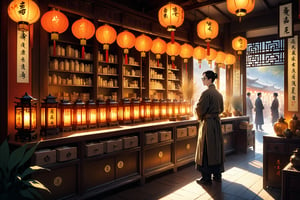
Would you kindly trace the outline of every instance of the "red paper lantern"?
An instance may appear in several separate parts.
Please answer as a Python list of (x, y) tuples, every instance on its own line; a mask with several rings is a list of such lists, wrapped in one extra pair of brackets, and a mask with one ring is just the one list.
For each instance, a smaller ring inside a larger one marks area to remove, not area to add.
[(255, 0), (227, 0), (227, 8), (230, 13), (234, 14), (239, 17), (240, 17), (241, 20), (241, 17), (244, 16), (253, 10), (255, 5)]
[(243, 52), (247, 47), (247, 39), (243, 37), (239, 36), (238, 36), (232, 40), (232, 46), (234, 50), (236, 50), (238, 55), (241, 55), (242, 54), (242, 50)]
[(75, 21), (72, 25), (72, 32), (75, 37), (79, 39), (80, 39), (80, 43), (82, 46), (82, 58), (84, 58), (84, 45), (86, 45), (86, 40), (90, 39), (94, 34), (95, 32), (95, 28), (93, 24), (93, 23), (86, 19), (82, 17), (81, 19)]
[(133, 34), (130, 32), (126, 30), (118, 34), (117, 39), (117, 43), (120, 47), (124, 49), (125, 59), (125, 64), (128, 64), (128, 60), (127, 55), (129, 53), (129, 49), (133, 47), (135, 44), (135, 38), (134, 34)]
[(11, 2), (8, 7), (8, 14), (10, 18), (14, 21), (18, 23), (18, 29), (20, 30), (27, 31), (28, 29), (28, 25), (31, 24), (35, 23), (39, 18), (40, 16), (40, 10), (38, 6), (34, 1), (30, 0), (15, 0)]
[(193, 53), (193, 57), (198, 60), (199, 66), (200, 69), (201, 67), (201, 63), (202, 59), (204, 59), (206, 55), (206, 52), (204, 48), (200, 46), (196, 46), (198, 47), (195, 47)]
[(174, 41), (173, 43), (171, 42), (167, 43), (167, 47), (166, 52), (169, 56), (171, 56), (172, 63), (172, 67), (173, 69), (175, 68), (174, 64), (175, 58), (175, 56), (178, 56), (181, 50), (181, 48), (180, 44)]
[(181, 50), (179, 55), (184, 59), (183, 62), (185, 63), (186, 67), (186, 73), (187, 71), (187, 64), (188, 60), (193, 54), (193, 50), (194, 50), (192, 46), (188, 44), (184, 43), (185, 44), (181, 45)]
[(207, 55), (211, 54), (210, 53), (210, 47), (209, 42), (210, 44), (211, 40), (217, 37), (219, 29), (218, 23), (216, 21), (209, 18), (206, 18), (198, 23), (197, 28), (197, 33), (200, 38), (205, 40), (206, 43), (207, 41)]
[(167, 28), (167, 31), (171, 31), (171, 41), (173, 44), (174, 40), (174, 32), (176, 29), (178, 27), (182, 25), (184, 21), (184, 10), (178, 5), (171, 3), (169, 3), (160, 8), (158, 15), (159, 22), (163, 27)]
[(210, 49), (210, 53), (209, 55), (207, 51), (206, 50), (207, 53), (205, 58), (206, 58), (209, 64), (210, 64), (213, 62), (211, 61), (215, 59), (217, 55), (217, 51), (213, 49)]
[(224, 63), (224, 62), (226, 55), (224, 52), (220, 51), (218, 51), (215, 59), (215, 63), (219, 65), (219, 66), (223, 66), (220, 64)]
[(144, 35), (146, 34), (142, 34), (136, 38), (135, 43), (135, 48), (139, 51), (141, 52), (141, 57), (145, 57), (146, 55), (145, 51), (146, 52), (147, 52), (151, 49), (152, 45), (152, 39), (148, 36)]
[(236, 61), (236, 57), (234, 55), (230, 54), (226, 54), (224, 63), (227, 65), (233, 65)]
[(109, 45), (116, 41), (117, 33), (114, 28), (106, 24), (104, 25), (99, 27), (96, 31), (96, 39), (97, 39), (99, 43), (103, 44), (103, 48), (106, 52), (106, 62), (108, 62), (108, 53)]
[(53, 54), (55, 57), (56, 53), (56, 42), (54, 41), (58, 40), (59, 36), (58, 34), (60, 34), (66, 31), (69, 25), (68, 17), (58, 10), (53, 9), (53, 10), (47, 12), (42, 16), (41, 20), (41, 24), (44, 30), (45, 30), (50, 33), (51, 33), (51, 40), (53, 40)]
[(157, 39), (153, 40), (152, 47), (151, 46), (151, 51), (156, 55), (157, 63), (157, 67), (159, 67), (159, 59), (161, 58), (161, 54), (165, 53), (166, 51), (166, 49), (167, 45), (165, 41), (159, 38), (155, 38)]

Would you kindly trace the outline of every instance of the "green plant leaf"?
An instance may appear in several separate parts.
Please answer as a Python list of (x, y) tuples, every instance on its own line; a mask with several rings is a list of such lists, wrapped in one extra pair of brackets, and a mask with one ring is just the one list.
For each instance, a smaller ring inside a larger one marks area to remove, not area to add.
[(32, 179), (28, 179), (30, 180), (23, 181), (25, 185), (26, 184), (28, 186), (38, 189), (40, 189), (48, 192), (51, 193), (49, 189), (37, 180)]
[(4, 140), (0, 146), (0, 169), (3, 170), (1, 169), (6, 169), (7, 167), (7, 165), (9, 157), (9, 146), (7, 140)]
[(24, 145), (19, 147), (11, 153), (10, 157), (8, 161), (8, 170), (10, 171), (16, 167), (22, 160), (26, 149), (27, 149), (27, 144)]
[(25, 164), (32, 156), (40, 142), (37, 142), (31, 149), (27, 151), (22, 159), (21, 163), (20, 161), (18, 168), (19, 167)]
[(40, 170), (44, 170), (51, 171), (49, 169), (41, 167), (36, 165), (37, 166), (31, 166), (28, 168), (20, 175), (23, 180), (24, 178), (25, 177), (30, 174), (31, 174), (36, 171)]
[(20, 193), (22, 197), (24, 197), (28, 199), (32, 199), (32, 200), (36, 199), (34, 195), (27, 189), (22, 189), (24, 190), (20, 190), (19, 193)]

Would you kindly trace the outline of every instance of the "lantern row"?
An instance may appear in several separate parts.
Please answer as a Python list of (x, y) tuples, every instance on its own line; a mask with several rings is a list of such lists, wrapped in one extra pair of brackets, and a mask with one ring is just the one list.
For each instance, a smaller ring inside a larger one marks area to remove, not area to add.
[[(160, 100), (154, 99), (152, 100), (145, 98), (141, 101), (137, 99), (122, 99), (119, 103), (110, 99), (106, 101), (100, 100), (96, 102), (90, 100), (86, 103), (79, 99), (73, 103), (63, 99), (59, 104), (56, 100), (56, 97), (49, 95), (41, 104), (40, 112), (41, 126), (41, 135), (56, 134), (60, 131), (68, 131), (101, 127), (150, 121), (164, 119), (176, 120), (176, 118), (180, 118), (184, 119), (188, 118), (191, 113), (191, 106), (187, 101), (167, 100)], [(15, 137), (23, 140), (30, 139), (36, 134), (35, 131), (37, 128), (37, 106), (36, 99), (25, 93), (24, 97), (18, 98), (20, 102), (16, 102), (15, 109), (15, 129), (18, 131)]]
[[(194, 49), (191, 45), (184, 43), (186, 44), (181, 45), (174, 41), (174, 32), (177, 27), (181, 26), (184, 20), (184, 10), (179, 6), (172, 3), (168, 3), (159, 10), (158, 14), (158, 18), (161, 25), (171, 32), (171, 41), (167, 45), (164, 40), (157, 38), (153, 41), (149, 36), (142, 34), (138, 37), (126, 30), (118, 34), (117, 33), (114, 28), (106, 24), (99, 27), (95, 32), (95, 27), (93, 23), (83, 17), (74, 22), (71, 29), (74, 36), (79, 39), (82, 46), (82, 58), (84, 58), (84, 47), (86, 44), (86, 40), (90, 39), (96, 33), (96, 37), (99, 43), (103, 44), (103, 48), (106, 53), (105, 59), (108, 63), (108, 54), (109, 46), (117, 40), (117, 44), (124, 50), (125, 58), (125, 64), (128, 64), (127, 54), (134, 45), (137, 50), (141, 52), (141, 56), (144, 57), (146, 52), (151, 51), (155, 54), (157, 59), (159, 59), (161, 54), (166, 53), (170, 56), (172, 61), (179, 55), (184, 59), (184, 63), (187, 63), (187, 59), (193, 56), (195, 58), (199, 60), (206, 59), (209, 61), (215, 60), (216, 56), (215, 50), (210, 49), (209, 42), (217, 36), (219, 31), (218, 24), (215, 20), (207, 18), (199, 22), (197, 26), (197, 33), (200, 38), (205, 40), (207, 43), (206, 53), (204, 53), (205, 50), (199, 46)], [(28, 24), (31, 24), (35, 22), (39, 19), (40, 13), (39, 8), (35, 2), (31, 0), (26, 1), (18, 0), (13, 0), (8, 7), (8, 13), (11, 19), (17, 22), (20, 30), (28, 30)], [(65, 14), (54, 8), (48, 12), (44, 13), (41, 19), (41, 24), (44, 30), (51, 33), (51, 40), (53, 40), (53, 55), (56, 56), (56, 40), (58, 40), (60, 34), (66, 31), (69, 25), (69, 21)], [(241, 3), (243, 1), (227, 0), (227, 5), (228, 9), (231, 13), (235, 13), (239, 16), (243, 16), (254, 8), (255, 0), (247, 0)], [(232, 46), (237, 52), (239, 56), (247, 46), (247, 40), (240, 35), (232, 40)], [(222, 63), (219, 58), (218, 63)], [(224, 62), (226, 65), (232, 64)]]

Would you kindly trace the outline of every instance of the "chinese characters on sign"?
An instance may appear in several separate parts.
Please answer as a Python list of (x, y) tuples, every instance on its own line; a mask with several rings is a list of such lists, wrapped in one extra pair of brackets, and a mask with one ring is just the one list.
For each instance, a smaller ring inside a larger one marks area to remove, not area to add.
[(241, 78), (240, 74), (241, 76), (240, 71), (240, 67), (236, 65), (234, 65), (233, 68), (233, 96), (240, 96), (241, 85), (241, 81), (240, 76)]
[(17, 35), (17, 83), (29, 83), (29, 32), (22, 31), (18, 30)]
[(298, 112), (298, 37), (297, 35), (292, 38), (288, 38), (288, 111)]
[(292, 3), (288, 3), (288, 4), (281, 5), (279, 8), (279, 36), (280, 38), (285, 37), (292, 37), (293, 35), (293, 24), (292, 7)]

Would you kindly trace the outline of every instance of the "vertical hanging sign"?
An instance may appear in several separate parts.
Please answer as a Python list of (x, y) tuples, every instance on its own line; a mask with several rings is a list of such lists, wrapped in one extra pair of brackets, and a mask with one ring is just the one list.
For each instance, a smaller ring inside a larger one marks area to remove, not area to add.
[(22, 31), (18, 30), (17, 33), (17, 83), (29, 83), (29, 32), (27, 31)]
[(292, 3), (288, 3), (286, 4), (280, 5), (279, 10), (279, 37), (281, 38), (288, 37), (292, 37), (293, 35), (293, 20), (292, 7)]
[(287, 64), (288, 72), (288, 111), (294, 112), (298, 112), (298, 37), (296, 34), (293, 38), (289, 38), (288, 41), (288, 66)]
[(238, 96), (242, 95), (240, 93), (241, 87), (240, 89), (241, 85), (240, 72), (240, 66), (236, 64), (236, 65), (233, 66), (233, 96)]

